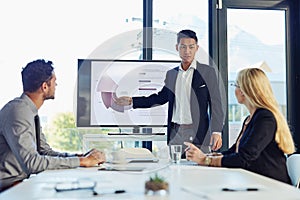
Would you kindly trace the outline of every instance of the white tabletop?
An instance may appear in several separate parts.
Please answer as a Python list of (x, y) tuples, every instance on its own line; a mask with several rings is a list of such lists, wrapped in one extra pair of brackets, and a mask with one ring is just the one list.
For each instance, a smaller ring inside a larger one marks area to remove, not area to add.
[[(253, 199), (270, 199), (274, 200), (279, 199), (300, 199), (300, 190), (286, 184), (240, 169), (219, 168), (198, 166), (183, 164), (176, 165), (161, 160), (159, 163), (132, 163), (125, 166), (146, 167), (143, 171), (130, 172), (128, 171), (112, 171), (98, 170), (100, 167), (70, 169), (62, 170), (47, 170), (31, 178), (0, 194), (0, 199), (10, 200), (19, 199), (25, 200), (42, 199), (136, 199), (184, 199), (188, 200), (195, 199), (216, 199), (220, 200), (229, 199), (238, 199), (242, 200)], [(97, 192), (106, 191), (125, 190), (125, 193), (117, 194), (107, 194), (94, 196), (92, 190), (76, 190), (64, 192), (56, 192), (55, 185), (60, 182), (70, 182), (78, 180), (82, 180), (86, 179), (98, 182), (95, 189)], [(145, 181), (156, 173), (166, 178), (169, 183), (170, 189), (169, 194), (164, 196), (148, 196), (144, 194)], [(223, 188), (236, 189), (257, 188), (259, 191), (237, 191), (233, 192), (227, 191), (222, 191)]]

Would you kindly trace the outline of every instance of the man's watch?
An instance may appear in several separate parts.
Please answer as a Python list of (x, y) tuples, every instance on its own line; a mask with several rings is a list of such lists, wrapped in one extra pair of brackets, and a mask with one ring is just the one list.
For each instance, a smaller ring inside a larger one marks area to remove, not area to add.
[(204, 161), (204, 163), (206, 166), (210, 166), (210, 165), (212, 161), (212, 160), (211, 156), (209, 156), (207, 155)]

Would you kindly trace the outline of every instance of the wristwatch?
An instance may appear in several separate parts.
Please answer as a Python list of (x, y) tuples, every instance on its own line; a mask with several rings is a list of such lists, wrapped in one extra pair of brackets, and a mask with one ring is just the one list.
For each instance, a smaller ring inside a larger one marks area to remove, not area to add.
[(209, 156), (207, 155), (204, 161), (204, 163), (206, 166), (210, 166), (210, 165), (212, 161), (212, 160), (211, 156)]

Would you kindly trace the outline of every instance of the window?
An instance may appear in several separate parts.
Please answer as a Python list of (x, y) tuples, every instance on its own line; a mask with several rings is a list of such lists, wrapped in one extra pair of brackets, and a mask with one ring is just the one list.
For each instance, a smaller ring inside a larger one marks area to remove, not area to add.
[[(123, 8), (128, 8), (129, 1), (112, 0), (108, 1), (90, 0), (86, 1), (56, 0), (42, 1), (35, 0), (21, 1), (13, 0), (1, 4), (0, 21), (1, 28), (0, 49), (1, 56), (0, 61), (1, 69), (6, 71), (0, 74), (2, 82), (0, 86), (1, 91), (5, 91), (6, 95), (0, 98), (0, 107), (4, 106), (8, 101), (22, 93), (21, 70), (30, 61), (41, 58), (53, 61), (57, 78), (57, 84), (55, 99), (47, 101), (39, 111), (43, 130), (52, 132), (48, 140), (52, 147), (61, 135), (69, 135), (69, 138), (63, 138), (73, 146), (78, 146), (70, 143), (76, 135), (76, 131), (72, 128), (66, 128), (58, 134), (51, 126), (50, 122), (59, 114), (63, 112), (62, 116), (70, 118), (74, 117), (77, 67), (77, 59), (93, 58), (106, 59), (142, 59), (143, 35), (143, 0), (130, 0), (131, 8), (127, 9), (116, 10), (116, 6)], [(177, 7), (170, 9), (170, 4), (175, 5), (173, 1), (154, 1), (154, 20), (153, 25), (156, 39), (163, 29), (163, 40), (154, 40), (154, 54), (153, 59), (162, 59), (179, 60), (175, 49), (176, 37), (168, 38), (169, 33), (174, 36), (179, 29), (187, 28), (196, 29), (199, 36), (200, 44), (207, 53), (208, 45), (207, 30), (208, 24), (208, 10), (207, 1), (201, 2), (201, 7), (196, 0), (189, 1), (186, 7), (182, 7), (182, 2), (176, 1)], [(74, 122), (69, 120), (66, 125), (63, 120), (58, 122), (63, 126), (70, 126)], [(198, 5), (195, 8), (189, 5)], [(62, 146), (57, 144), (57, 148)]]
[[(235, 80), (238, 70), (247, 67), (258, 67), (263, 69), (266, 73), (271, 82), (272, 88), (284, 114), (286, 113), (286, 66), (285, 19), (285, 11), (277, 10), (236, 9), (227, 9), (227, 21), (228, 31), (227, 35), (228, 47), (228, 82), (236, 81)], [(240, 128), (243, 121), (248, 114), (242, 106), (236, 102), (234, 95), (234, 88), (229, 86), (228, 90), (229, 138), (234, 139), (229, 141), (229, 147), (234, 142), (240, 130), (236, 131), (237, 121)]]
[(203, 1), (191, 0), (184, 1), (184, 3), (180, 0), (167, 0), (161, 1), (157, 0), (153, 0), (153, 29), (154, 27), (153, 36), (153, 46), (154, 50), (153, 55), (153, 59), (169, 59), (175, 59), (179, 60), (178, 53), (175, 48), (177, 38), (176, 33), (183, 29), (189, 29), (194, 30), (197, 34), (198, 38), (198, 42), (200, 49), (201, 55), (199, 54), (197, 58), (200, 62), (208, 63), (208, 1)]
[[(30, 61), (41, 58), (53, 61), (57, 78), (57, 83), (55, 100), (50, 100), (45, 103), (39, 111), (42, 125), (44, 130), (49, 127), (51, 122), (55, 117), (59, 113), (71, 112), (73, 116), (76, 87), (77, 59), (93, 57), (102, 58), (117, 58), (129, 54), (138, 48), (136, 35), (130, 33), (142, 30), (142, 22), (131, 21), (135, 17), (141, 18), (143, 10), (142, 1), (138, 0), (131, 0), (130, 4), (136, 5), (128, 9), (119, 9), (116, 13), (116, 6), (123, 8), (128, 7), (128, 1), (112, 0), (103, 2), (98, 0), (79, 1), (65, 0), (64, 1), (56, 0), (41, 1), (35, 0), (21, 1), (13, 0), (1, 3), (0, 22), (1, 27), (0, 48), (1, 57), (0, 61), (2, 73), (0, 73), (0, 78), (2, 81), (0, 85), (0, 90), (6, 92), (0, 99), (0, 105), (1, 107), (11, 99), (18, 96), (22, 93), (21, 70)], [(54, 141), (55, 137), (59, 137), (55, 132), (49, 139), (50, 143)], [(72, 129), (66, 130), (71, 136), (74, 133)], [(124, 45), (130, 43), (129, 47)]]
[[(283, 114), (287, 114), (288, 90), (286, 77), (291, 76), (290, 71), (290, 63), (291, 55), (287, 53), (290, 51), (290, 45), (287, 34), (290, 33), (287, 17), (291, 14), (289, 7), (289, 1), (274, 1), (260, 0), (259, 2), (236, 0), (237, 1), (226, 0), (222, 0), (222, 5), (217, 5), (211, 4), (212, 10), (211, 14), (212, 18), (212, 28), (209, 33), (212, 38), (212, 47), (209, 48), (214, 58), (218, 63), (222, 77), (228, 87), (227, 93), (228, 99), (228, 122), (224, 129), (224, 144), (222, 148), (226, 149), (229, 146), (234, 143), (241, 127), (241, 124), (249, 112), (236, 101), (233, 87), (228, 86), (236, 80), (237, 73), (240, 69), (248, 67), (258, 67), (263, 69), (266, 73), (271, 82), (273, 90), (282, 110)], [(239, 129), (235, 128), (239, 123)]]

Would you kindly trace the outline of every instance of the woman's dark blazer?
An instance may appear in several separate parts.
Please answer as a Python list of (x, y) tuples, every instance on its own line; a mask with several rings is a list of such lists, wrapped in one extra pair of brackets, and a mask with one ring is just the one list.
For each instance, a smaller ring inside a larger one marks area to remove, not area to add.
[[(287, 183), (291, 184), (290, 178), (287, 171), (286, 161), (286, 157), (283, 152), (278, 146), (275, 140), (275, 136), (277, 125), (274, 115), (268, 110), (260, 108), (255, 111), (250, 122), (247, 126), (240, 140), (240, 143), (238, 149), (238, 153), (235, 152), (236, 148), (236, 142), (232, 147), (226, 151), (222, 152), (224, 156), (222, 159), (222, 167), (229, 167), (242, 168), (265, 176)], [(244, 120), (243, 127), (245, 124)]]

